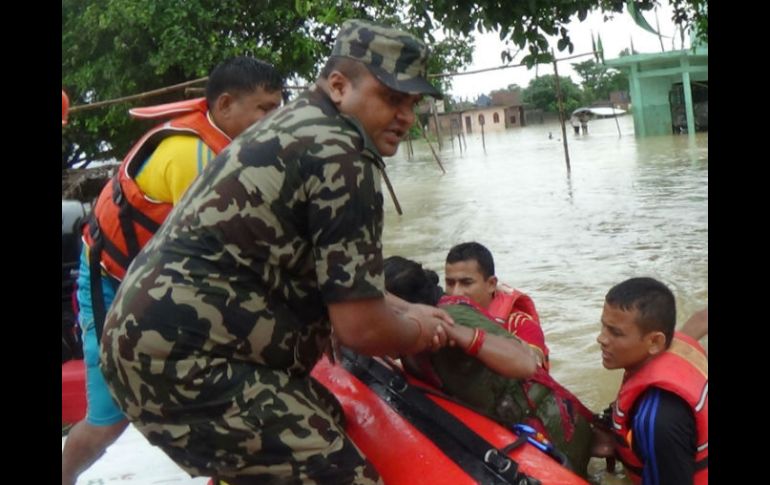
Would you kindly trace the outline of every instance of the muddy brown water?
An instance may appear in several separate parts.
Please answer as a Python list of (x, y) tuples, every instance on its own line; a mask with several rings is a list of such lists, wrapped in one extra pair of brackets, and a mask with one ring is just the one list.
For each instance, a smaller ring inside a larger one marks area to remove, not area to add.
[[(567, 133), (572, 170), (568, 178), (559, 125), (554, 123), (485, 133), (484, 150), (480, 134), (466, 136), (467, 150), (460, 151), (459, 142), (445, 138), (439, 155), (447, 173), (442, 175), (425, 141), (413, 142), (414, 156), (408, 157), (405, 142), (397, 155), (387, 160), (387, 170), (405, 214), (399, 216), (386, 193), (384, 255), (400, 255), (414, 259), (439, 273), (442, 280), (445, 254), (452, 245), (474, 239), (491, 249), (499, 278), (533, 297), (540, 314), (552, 362), (552, 374), (594, 410), (599, 411), (614, 399), (622, 373), (603, 369), (596, 340), (604, 295), (611, 286), (633, 276), (652, 276), (668, 284), (677, 297), (677, 325), (708, 302), (708, 134), (635, 138), (631, 115), (618, 118), (621, 136), (613, 118), (590, 121), (588, 136)], [(603, 477), (602, 484), (618, 483), (615, 477)]]

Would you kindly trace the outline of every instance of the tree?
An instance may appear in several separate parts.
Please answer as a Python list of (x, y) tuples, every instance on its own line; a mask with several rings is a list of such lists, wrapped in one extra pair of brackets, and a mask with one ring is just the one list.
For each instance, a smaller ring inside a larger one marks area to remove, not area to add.
[[(501, 2), (497, 0), (431, 0), (426, 8), (432, 9), (431, 13), (437, 23), (455, 32), (467, 33), (499, 30), (501, 39), (509, 41), (520, 48), (528, 47), (529, 53), (522, 59), (530, 68), (538, 63), (552, 61), (551, 48), (545, 36), (559, 36), (556, 47), (560, 51), (568, 50), (572, 54), (574, 47), (569, 36), (567, 25), (576, 16), (582, 22), (590, 11), (597, 10), (605, 13), (605, 19), (624, 11), (626, 0), (534, 0), (510, 2)], [(673, 20), (678, 24), (688, 27), (695, 25), (702, 39), (708, 41), (708, 19), (707, 0), (669, 0), (674, 8)], [(657, 4), (658, 0), (632, 0), (638, 11), (650, 10)], [(512, 57), (507, 51), (502, 53), (503, 61)]]
[[(511, 2), (495, 0), (266, 0), (259, 2), (247, 0), (62, 0), (62, 86), (69, 95), (73, 106), (125, 96), (205, 76), (217, 62), (234, 55), (247, 54), (270, 61), (288, 78), (308, 81), (313, 79), (330, 50), (339, 25), (347, 18), (365, 18), (398, 24), (427, 40), (435, 55), (429, 67), (430, 72), (456, 71), (470, 62), (472, 51), (471, 35), (475, 32), (499, 29), (501, 38), (520, 48), (528, 47), (529, 53), (522, 60), (529, 66), (552, 60), (546, 35), (559, 36), (556, 47), (561, 51), (574, 49), (566, 25), (575, 18), (585, 19), (589, 11), (598, 10), (610, 15), (623, 11), (626, 2), (622, 0), (534, 0)], [(150, 126), (129, 119), (125, 112), (131, 105), (119, 104), (111, 107), (74, 113), (62, 135), (62, 168), (70, 166), (76, 161), (122, 157), (132, 143)], [(674, 21), (681, 25), (697, 25), (700, 38), (707, 40), (708, 32), (707, 0), (670, 0), (674, 8)], [(650, 10), (658, 0), (633, 0), (639, 11)], [(153, 98), (152, 104), (179, 99), (179, 93)], [(451, 78), (442, 78), (436, 82), (446, 90), (451, 84)], [(437, 42), (433, 35), (441, 27), (444, 39)], [(510, 60), (511, 54), (506, 51), (501, 56)]]
[[(549, 112), (559, 112), (558, 106), (555, 75), (544, 75), (532, 80), (523, 92), (523, 101), (543, 110)], [(559, 76), (559, 79), (564, 109), (567, 115), (580, 106), (582, 95), (579, 87), (567, 76)]]
[(491, 99), (493, 106), (505, 106), (516, 105), (520, 103), (521, 88), (516, 84), (511, 84), (505, 89), (494, 90), (488, 94)]
[(449, 99), (447, 105), (447, 112), (454, 112), (467, 110), (475, 107), (474, 103), (471, 102), (464, 98), (455, 97)]
[(592, 60), (588, 60), (580, 63), (573, 63), (573, 67), (582, 80), (583, 98), (584, 104), (589, 104), (598, 100), (609, 100), (610, 91), (627, 90), (628, 86), (628, 75), (617, 70), (609, 68)]
[(683, 26), (686, 30), (694, 28), (696, 32), (695, 41), (708, 43), (708, 0), (669, 0), (674, 9), (672, 19), (677, 25)]
[[(432, 72), (453, 71), (470, 62), (473, 44), (462, 35), (448, 34), (444, 40), (436, 42), (423, 18), (424, 13), (411, 7), (407, 0), (268, 0), (261, 2), (241, 0), (105, 0), (97, 2), (86, 0), (62, 0), (62, 87), (69, 95), (73, 106), (126, 96), (203, 77), (221, 60), (236, 55), (251, 55), (273, 63), (287, 79), (313, 80), (329, 53), (339, 26), (346, 18), (369, 18), (401, 25), (428, 41), (435, 54), (429, 67)], [(62, 169), (83, 160), (121, 158), (130, 146), (153, 123), (132, 121), (126, 114), (131, 105), (122, 103), (108, 107), (74, 113), (62, 133)], [(135, 104), (152, 104), (181, 99), (181, 93), (173, 93)], [(436, 81), (445, 89), (451, 84), (451, 77)]]

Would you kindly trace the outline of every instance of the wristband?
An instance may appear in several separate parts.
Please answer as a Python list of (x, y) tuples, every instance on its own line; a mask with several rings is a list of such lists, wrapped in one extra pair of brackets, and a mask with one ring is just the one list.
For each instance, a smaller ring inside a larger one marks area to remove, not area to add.
[(465, 350), (465, 354), (472, 356), (476, 356), (479, 352), (485, 340), (486, 332), (477, 328), (474, 331), (474, 335), (469, 345)]

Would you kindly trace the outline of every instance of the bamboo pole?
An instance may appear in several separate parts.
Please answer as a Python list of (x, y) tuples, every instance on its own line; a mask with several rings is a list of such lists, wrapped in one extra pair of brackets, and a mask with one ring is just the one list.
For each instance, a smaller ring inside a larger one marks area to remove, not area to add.
[[(137, 94), (83, 105), (71, 106), (69, 112), (72, 113), (88, 110), (149, 97), (170, 92), (203, 82), (208, 81), (208, 76), (165, 87)], [(520, 64), (508, 65), (463, 72), (450, 72), (431, 74), (426, 75), (429, 78), (436, 78), (475, 74), (478, 73), (517, 67), (522, 67), (527, 65), (521, 62)], [(594, 54), (592, 52), (578, 54), (559, 59), (559, 61), (572, 59)], [(285, 89), (294, 90), (299, 90), (306, 89), (308, 86), (285, 86)]]
[(398, 215), (403, 215), (403, 213), (399, 202), (396, 196), (395, 192), (387, 174), (383, 166), (380, 171), (388, 189), (395, 206)]
[(418, 121), (417, 125), (418, 125), (420, 131), (423, 137), (426, 141), (436, 161), (442, 172), (442, 173), (447, 174), (436, 152), (419, 121)]
[(435, 99), (431, 96), (430, 102), (432, 114), (434, 121), (437, 138), (438, 143), (440, 152), (443, 149), (441, 132), (439, 124)]
[(485, 123), (484, 122), (480, 120), (481, 131), (482, 139), (482, 143), (484, 152), (486, 155), (485, 138), (484, 125)]
[[(525, 62), (520, 64), (499, 66), (490, 68), (485, 68), (471, 71), (459, 72), (449, 72), (430, 74), (427, 75), (428, 78), (436, 78), (457, 76), (474, 74), (491, 71), (526, 66)], [(559, 61), (563, 61), (595, 54), (592, 52), (588, 53), (582, 53), (558, 59), (555, 60)], [(536, 63), (535, 67), (537, 68), (540, 65)]]
[(163, 94), (185, 88), (191, 85), (207, 81), (208, 76), (170, 86), (149, 91), (137, 94), (109, 100), (71, 107), (69, 112), (72, 113), (94, 109), (106, 106), (145, 98)]
[(554, 57), (553, 65), (554, 67), (557, 96), (560, 118), (560, 122), (562, 134), (564, 151), (568, 176), (571, 171), (570, 162), (566, 132), (564, 110), (560, 85), (557, 63), (555, 56)]
[(407, 147), (406, 151), (407, 153), (407, 159), (411, 161), (413, 153), (412, 141), (411, 137), (407, 137)]

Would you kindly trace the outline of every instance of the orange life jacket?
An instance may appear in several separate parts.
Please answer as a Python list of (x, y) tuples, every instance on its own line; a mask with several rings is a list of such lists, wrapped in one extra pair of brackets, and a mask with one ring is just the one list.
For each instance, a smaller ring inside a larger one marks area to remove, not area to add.
[(497, 287), (493, 298), (487, 310), (497, 322), (505, 325), (513, 312), (520, 311), (525, 313), (531, 317), (536, 323), (540, 324), (539, 316), (537, 312), (533, 301), (529, 296), (501, 282)]
[(629, 416), (635, 402), (649, 387), (654, 387), (674, 393), (685, 401), (692, 409), (697, 430), (696, 469), (694, 480), (695, 485), (704, 485), (708, 483), (708, 360), (704, 351), (697, 341), (686, 335), (676, 332), (670, 348), (650, 361), (632, 374), (626, 374), (617, 399), (612, 407), (612, 425), (616, 440), (616, 452), (634, 482), (640, 483), (643, 463), (633, 451), (630, 430), (631, 423)]
[(67, 95), (63, 89), (62, 90), (62, 126), (67, 125), (69, 106), (69, 99)]
[[(540, 327), (540, 322), (538, 314), (533, 301), (529, 296), (501, 282), (497, 287), (493, 298), (486, 311), (492, 316), (493, 320), (500, 324), (512, 334), (517, 334), (516, 330), (522, 319), (529, 317)], [(542, 352), (546, 370), (549, 370), (549, 352), (543, 336), (543, 348), (528, 341), (528, 344)]]
[(184, 101), (149, 107), (132, 109), (130, 113), (135, 117), (146, 119), (167, 117), (173, 114), (177, 117), (153, 128), (134, 145), (124, 159), (114, 177), (102, 190), (88, 222), (83, 229), (83, 238), (91, 249), (99, 239), (101, 243), (100, 265), (109, 275), (121, 281), (129, 264), (161, 225), (172, 208), (172, 204), (150, 200), (143, 193), (136, 183), (135, 178), (140, 168), (165, 137), (181, 134), (195, 134), (216, 154), (222, 151), (232, 140), (209, 120), (205, 98)]

